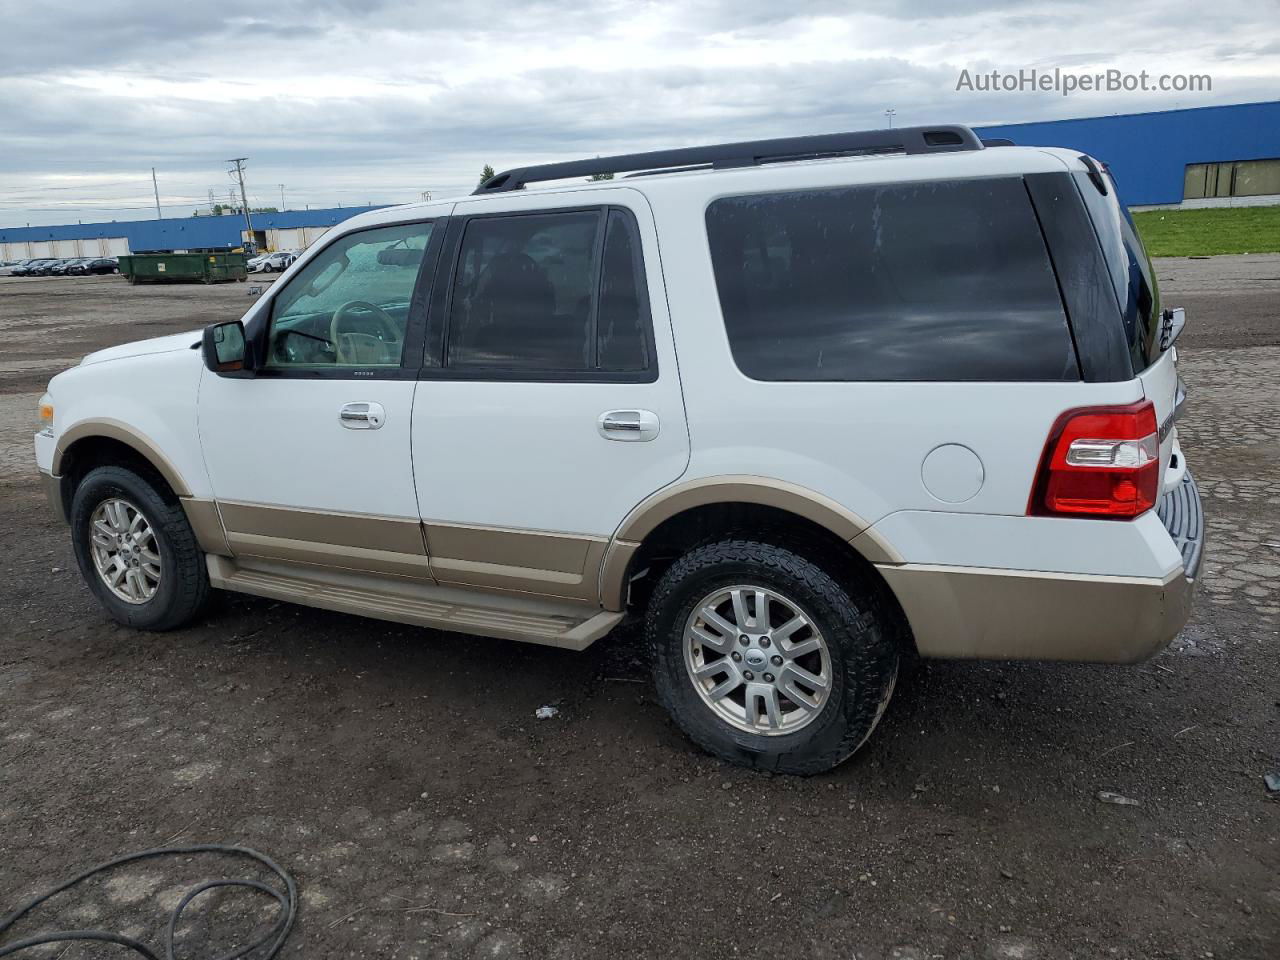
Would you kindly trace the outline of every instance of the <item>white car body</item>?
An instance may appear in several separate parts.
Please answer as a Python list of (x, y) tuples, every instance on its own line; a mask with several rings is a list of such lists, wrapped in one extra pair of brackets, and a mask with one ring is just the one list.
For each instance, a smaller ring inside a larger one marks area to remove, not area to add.
[[(249, 326), (312, 260), (346, 235), (383, 225), (485, 214), (609, 207), (630, 211), (639, 229), (658, 374), (652, 382), (550, 382), (521, 380), (224, 377), (205, 369), (197, 331), (99, 351), (50, 382), (54, 421), (35, 441), (37, 465), (65, 510), (65, 459), (78, 441), (97, 436), (130, 445), (162, 474), (188, 511), (216, 586), (414, 623), (581, 648), (619, 622), (647, 534), (677, 511), (728, 500), (780, 509), (833, 532), (879, 571), (906, 614), (919, 651), (928, 656), (1134, 661), (1162, 647), (1183, 625), (1195, 572), (1155, 509), (1125, 521), (1028, 515), (1028, 500), (1051, 426), (1066, 409), (1152, 400), (1161, 426), (1173, 420), (1177, 378), (1172, 349), (1135, 377), (1107, 382), (761, 382), (741, 373), (728, 341), (708, 243), (706, 211), (719, 198), (886, 183), (1059, 174), (1079, 167), (1073, 151), (1014, 147), (920, 156), (816, 160), (496, 193), (371, 211), (336, 226), (293, 264), (243, 319)], [(1175, 430), (1166, 430), (1161, 450), (1162, 491), (1177, 491), (1186, 472)], [(619, 443), (600, 424), (610, 411), (641, 411), (650, 425)], [(384, 413), (378, 429), (346, 429), (339, 412), (349, 404), (377, 404)], [(977, 462), (978, 479), (951, 480)]]

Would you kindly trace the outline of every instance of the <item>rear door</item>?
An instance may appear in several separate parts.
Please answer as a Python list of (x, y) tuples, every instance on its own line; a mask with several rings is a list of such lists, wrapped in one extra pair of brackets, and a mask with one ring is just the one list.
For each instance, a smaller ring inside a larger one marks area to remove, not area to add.
[(645, 497), (679, 477), (688, 463), (689, 442), (652, 215), (642, 193), (615, 187), (539, 196), (520, 194), (457, 203), (445, 242), (428, 320), (427, 359), (414, 401), (412, 436), (414, 476), (434, 574), (439, 581), (596, 602), (599, 568), (609, 539), (626, 514)]

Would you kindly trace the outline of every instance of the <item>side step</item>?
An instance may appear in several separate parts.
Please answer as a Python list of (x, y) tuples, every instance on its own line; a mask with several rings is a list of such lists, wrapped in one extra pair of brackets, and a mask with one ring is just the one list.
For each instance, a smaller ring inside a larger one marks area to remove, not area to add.
[(262, 560), (238, 560), (214, 555), (206, 556), (211, 585), (221, 589), (352, 614), (444, 630), (543, 644), (580, 651), (607, 633), (622, 619), (623, 614), (565, 601), (514, 594), (487, 593), (414, 581), (400, 581), (346, 570)]

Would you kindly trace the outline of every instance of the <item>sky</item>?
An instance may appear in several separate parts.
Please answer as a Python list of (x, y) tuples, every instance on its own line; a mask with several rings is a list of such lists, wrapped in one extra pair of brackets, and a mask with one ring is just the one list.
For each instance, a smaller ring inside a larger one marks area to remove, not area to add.
[[(185, 216), (229, 195), (228, 158), (245, 156), (250, 205), (280, 207), (293, 208), (404, 202), (469, 192), (481, 169), (724, 141), (884, 127), (891, 108), (894, 124), (1010, 122), (1267, 100), (1280, 97), (1280, 0), (1219, 0), (1210, 6), (1165, 0), (936, 0), (633, 2), (569, 0), (417, 2), (378, 0), (220, 0), (216, 3), (0, 0), (0, 227), (155, 217), (151, 170), (155, 166), (164, 216)], [(1025, 69), (1088, 74), (1108, 70), (1211, 75), (1209, 92), (989, 92), (955, 89), (962, 74)]]

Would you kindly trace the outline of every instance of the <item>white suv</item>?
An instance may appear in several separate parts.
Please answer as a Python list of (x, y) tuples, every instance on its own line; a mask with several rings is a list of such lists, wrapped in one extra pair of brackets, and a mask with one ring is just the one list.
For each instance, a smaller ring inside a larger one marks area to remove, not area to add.
[[(802, 774), (829, 769), (868, 737), (888, 702), (903, 651), (930, 657), (1136, 662), (1164, 646), (1185, 623), (1201, 551), (1201, 507), (1173, 426), (1183, 394), (1172, 348), (1182, 311), (1161, 311), (1149, 263), (1106, 170), (1079, 152), (981, 143), (968, 128), (940, 126), (733, 144), (517, 169), (493, 177), (470, 197), (367, 212), (328, 232), (240, 321), (100, 351), (51, 381), (35, 452), (53, 504), (68, 519), (84, 579), (116, 620), (143, 629), (170, 629), (190, 621), (213, 587), (448, 630), (583, 649), (631, 614), (644, 619), (657, 689), (676, 721), (699, 745), (732, 762)], [(631, 172), (627, 178), (586, 184), (587, 174)]]

